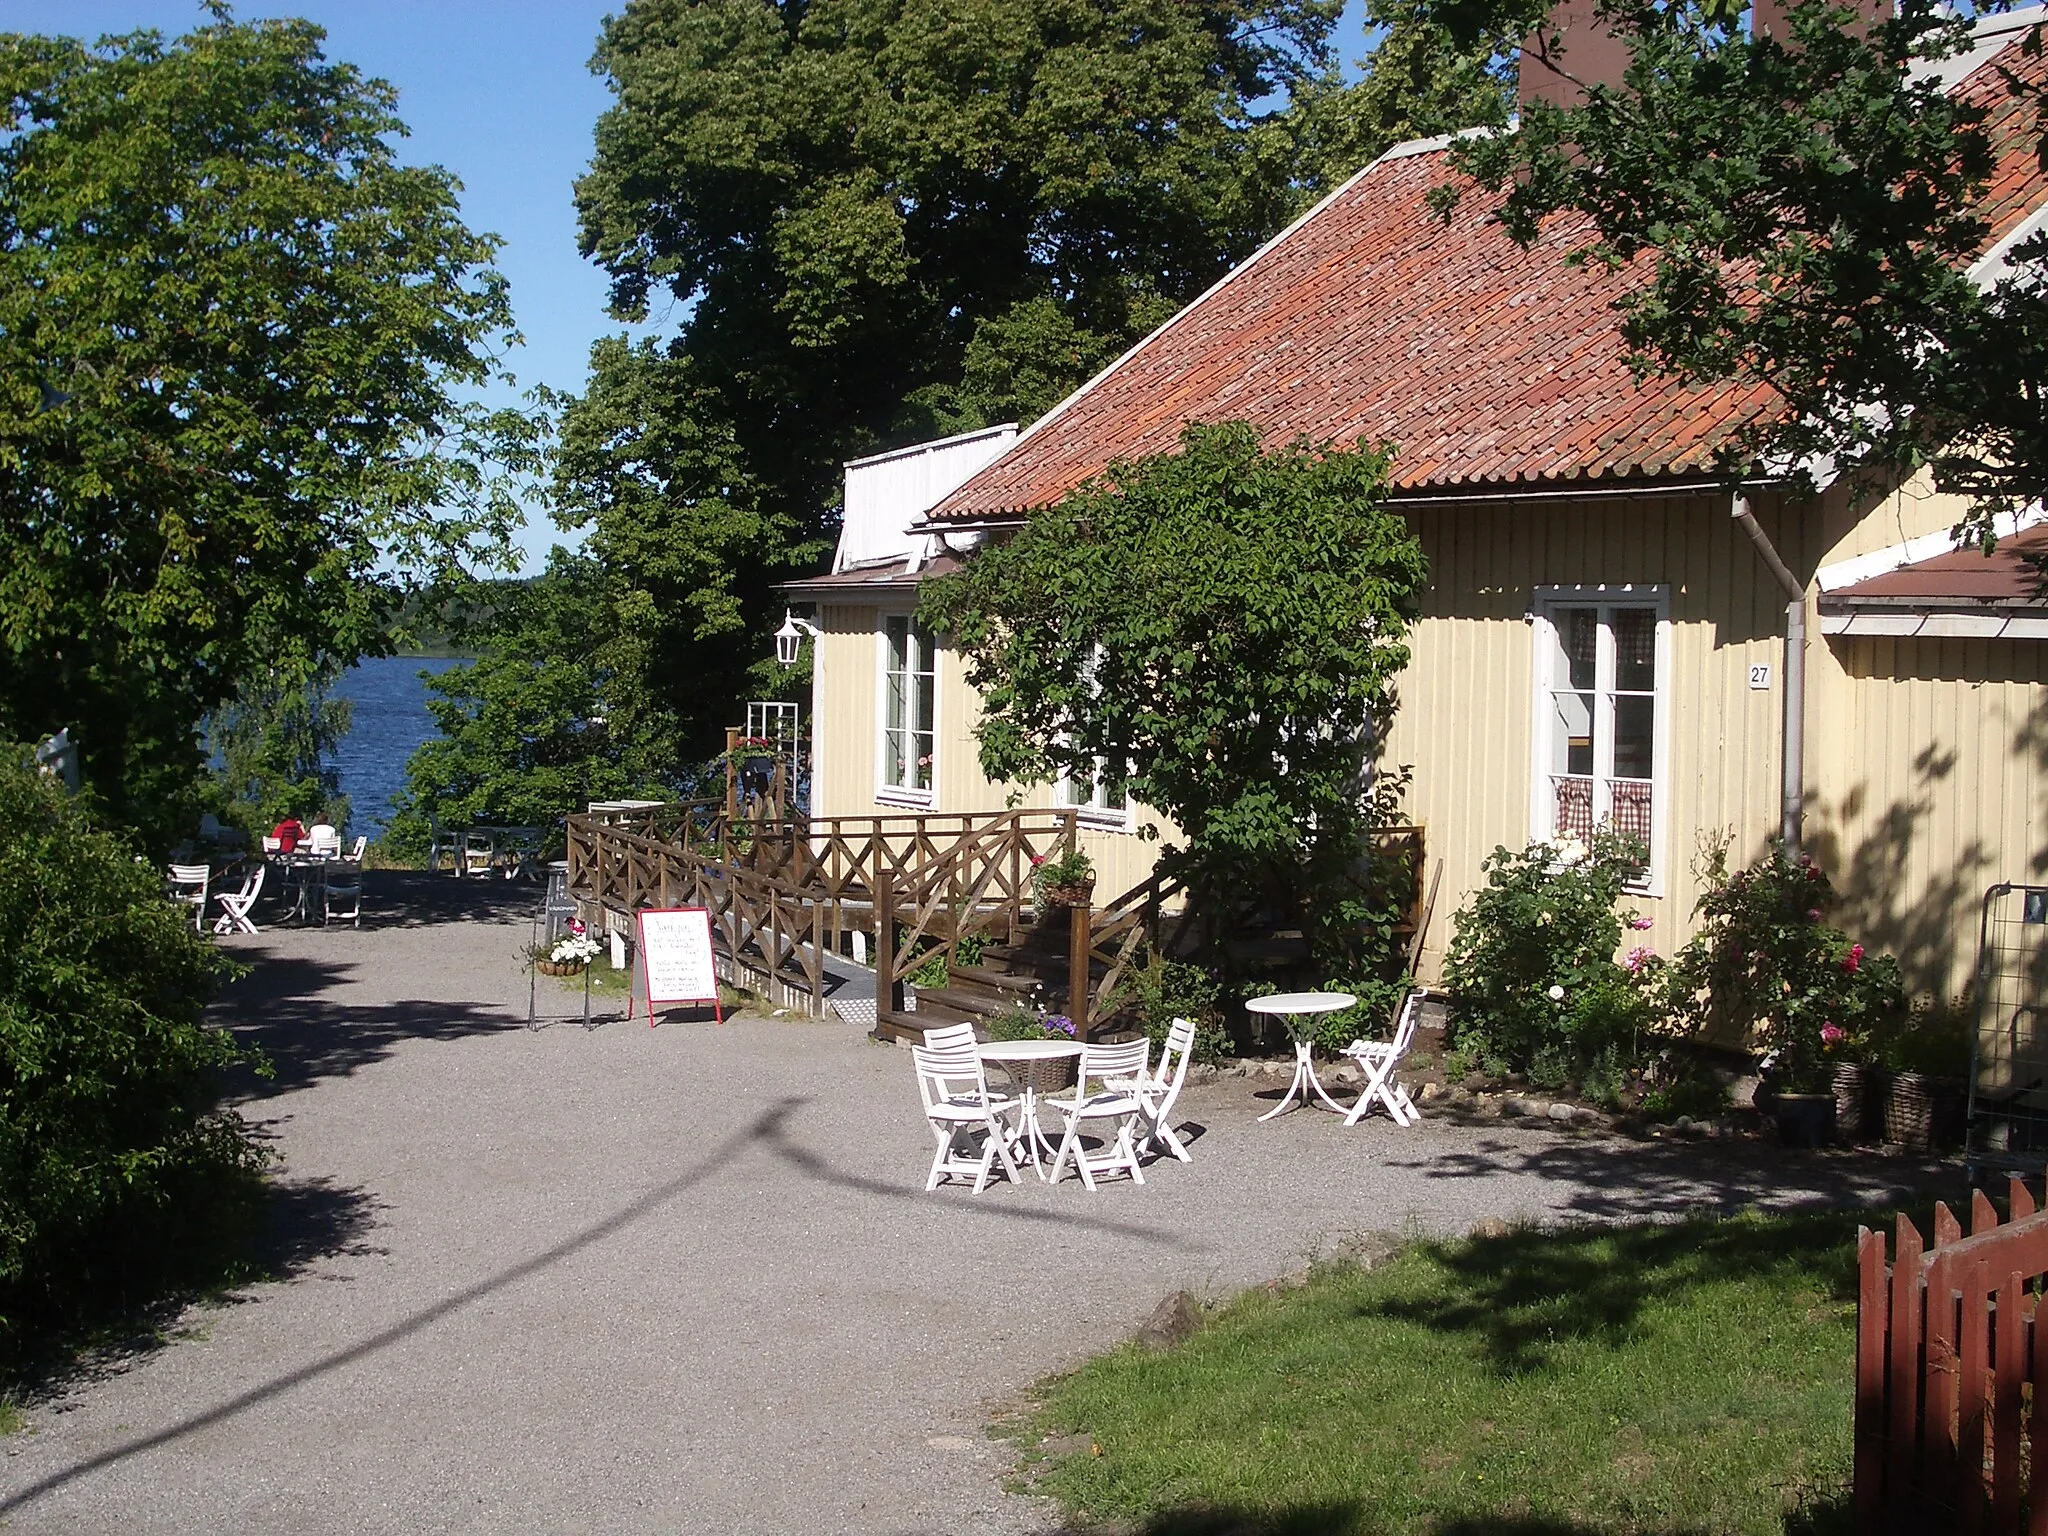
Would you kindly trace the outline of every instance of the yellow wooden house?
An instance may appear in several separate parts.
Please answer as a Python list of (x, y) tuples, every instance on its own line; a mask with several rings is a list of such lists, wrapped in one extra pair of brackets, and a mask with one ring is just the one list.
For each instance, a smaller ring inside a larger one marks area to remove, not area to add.
[[(2000, 557), (1955, 551), (1949, 532), (1963, 509), (1918, 479), (1855, 496), (1843, 484), (1806, 498), (1764, 473), (1734, 485), (1714, 467), (1716, 449), (1776, 404), (1766, 389), (1634, 379), (1611, 309), (1613, 280), (1562, 259), (1583, 233), (1562, 219), (1526, 252), (1489, 222), (1496, 200), (1469, 190), (1447, 221), (1427, 201), (1453, 173), (1444, 140), (1392, 149), (1027, 431), (1005, 428), (848, 467), (848, 537), (833, 573), (791, 587), (815, 617), (813, 815), (983, 811), (1011, 804), (1080, 806), (1104, 895), (1147, 875), (1160, 845), (1137, 834), (1154, 816), (1087, 783), (1019, 790), (982, 777), (973, 736), (979, 706), (956, 657), (912, 620), (916, 587), (1119, 460), (1172, 449), (1186, 421), (1251, 420), (1268, 439), (1392, 443), (1394, 500), (1424, 545), (1432, 573), (1385, 759), (1414, 767), (1409, 806), (1445, 876), (1423, 951), (1425, 977), (1438, 972), (1451, 923), (1494, 847), (1610, 823), (1643, 839), (1651, 858), (1635, 904), (1666, 954), (1691, 934), (1701, 849), (1726, 837), (1738, 862), (1759, 855), (1792, 817), (1845, 896), (1844, 926), (1900, 955), (1919, 989), (1952, 994), (1967, 982), (1986, 887), (2048, 880), (2048, 617), (2020, 554), (2048, 542), (2040, 506), (2013, 509)], [(2022, 107), (2009, 104), (1999, 122), (2019, 168), (1997, 180), (1987, 265), (2048, 218), (2048, 193)], [(2004, 96), (1991, 59), (2016, 43), (2017, 17), (1989, 19), (1955, 89)], [(896, 489), (863, 521), (852, 510), (889, 464)]]

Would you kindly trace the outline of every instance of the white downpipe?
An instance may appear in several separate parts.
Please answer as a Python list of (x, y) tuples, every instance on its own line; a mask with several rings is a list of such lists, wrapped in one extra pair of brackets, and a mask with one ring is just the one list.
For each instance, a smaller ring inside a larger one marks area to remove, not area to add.
[(1766, 567), (1787, 595), (1783, 665), (1783, 711), (1781, 731), (1782, 783), (1781, 837), (1788, 856), (1796, 859), (1801, 853), (1803, 830), (1803, 771), (1806, 626), (1806, 589), (1781, 558), (1769, 538), (1755, 518), (1746, 495), (1738, 490), (1733, 497), (1732, 514), (1753, 541)]

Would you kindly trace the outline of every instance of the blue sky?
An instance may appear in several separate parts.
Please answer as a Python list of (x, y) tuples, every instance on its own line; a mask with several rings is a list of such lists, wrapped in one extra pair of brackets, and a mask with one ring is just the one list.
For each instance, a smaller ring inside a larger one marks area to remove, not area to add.
[[(579, 392), (592, 339), (619, 326), (604, 313), (606, 285), (600, 272), (577, 254), (572, 184), (587, 166), (595, 120), (610, 103), (609, 92), (587, 67), (604, 15), (621, 6), (580, 0), (302, 0), (295, 4), (242, 0), (235, 12), (243, 20), (272, 15), (308, 16), (328, 30), (327, 54), (394, 83), (400, 92), (399, 113), (412, 132), (400, 155), (410, 163), (443, 165), (462, 181), (465, 221), (505, 240), (500, 256), (526, 346), (510, 360), (522, 388), (537, 383)], [(0, 0), (0, 31), (58, 32), (90, 37), (151, 27), (175, 35), (201, 23), (201, 9), (191, 0)], [(1355, 0), (1346, 17), (1341, 48), (1347, 61), (1361, 51), (1363, 34)], [(563, 536), (543, 521), (524, 540), (530, 558)]]

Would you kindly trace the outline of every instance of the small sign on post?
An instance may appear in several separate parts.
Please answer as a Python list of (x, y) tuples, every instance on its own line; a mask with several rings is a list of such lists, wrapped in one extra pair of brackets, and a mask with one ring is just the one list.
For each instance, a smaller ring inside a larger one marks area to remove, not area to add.
[(645, 909), (637, 913), (650, 1028), (654, 1025), (656, 1006), (710, 1002), (717, 1022), (722, 1023), (713, 953), (710, 914), (704, 907)]

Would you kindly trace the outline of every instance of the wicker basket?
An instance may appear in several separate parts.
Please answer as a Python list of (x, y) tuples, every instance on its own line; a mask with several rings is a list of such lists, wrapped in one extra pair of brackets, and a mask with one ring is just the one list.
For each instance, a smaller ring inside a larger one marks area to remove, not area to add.
[(1917, 1150), (1928, 1150), (1952, 1142), (1958, 1133), (1964, 1097), (1963, 1085), (1952, 1079), (1932, 1077), (1919, 1073), (1901, 1072), (1893, 1078), (1885, 1107), (1885, 1140)]
[(542, 974), (555, 977), (567, 977), (579, 974), (587, 968), (587, 961), (558, 961), (548, 958), (543, 958), (536, 961), (536, 969)]
[(1873, 1102), (1873, 1089), (1878, 1086), (1878, 1072), (1861, 1063), (1840, 1063), (1835, 1069), (1832, 1086), (1836, 1107), (1835, 1125), (1839, 1140), (1852, 1144), (1873, 1136), (1882, 1129), (1883, 1112), (1880, 1100)]
[(1045, 905), (1050, 908), (1086, 908), (1091, 905), (1094, 882), (1090, 881), (1067, 884), (1046, 884), (1041, 886), (1041, 892)]
[(1040, 1094), (1059, 1092), (1074, 1086), (1078, 1067), (1078, 1058), (1067, 1056), (997, 1062), (1020, 1090), (1027, 1089)]

